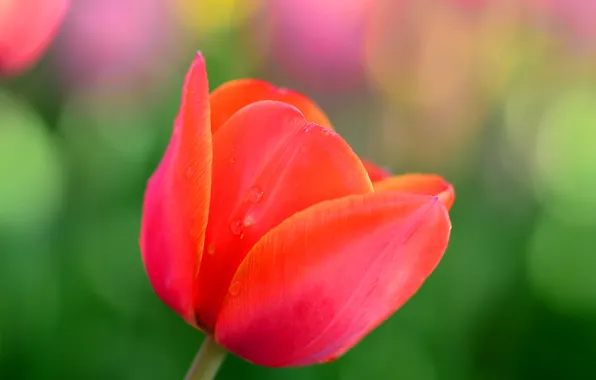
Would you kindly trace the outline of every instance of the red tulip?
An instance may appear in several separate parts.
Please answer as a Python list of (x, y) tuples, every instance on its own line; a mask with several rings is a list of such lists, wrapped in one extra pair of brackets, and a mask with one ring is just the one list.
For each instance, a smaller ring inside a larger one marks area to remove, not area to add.
[(331, 129), (327, 118), (317, 106), (304, 96), (257, 80), (231, 81), (209, 95), (204, 59), (198, 54), (185, 80), (180, 110), (169, 145), (159, 166), (147, 185), (140, 243), (144, 263), (153, 287), (158, 296), (190, 324), (203, 330), (229, 351), (256, 364), (275, 367), (308, 365), (337, 358), (393, 313), (416, 292), (438, 263), (447, 247), (451, 227), (448, 210), (454, 198), (453, 188), (440, 177), (420, 175), (385, 178), (373, 185), (361, 161), (343, 139)]
[(69, 0), (2, 0), (0, 4), (0, 75), (15, 74), (28, 68), (37, 61), (44, 52), (56, 33), (69, 5)]

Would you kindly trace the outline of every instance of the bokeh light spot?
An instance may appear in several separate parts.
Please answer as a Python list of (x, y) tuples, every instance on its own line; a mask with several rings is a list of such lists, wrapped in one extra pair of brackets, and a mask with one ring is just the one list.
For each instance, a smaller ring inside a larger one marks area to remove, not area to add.
[(563, 201), (570, 206), (569, 210), (574, 218), (594, 218), (596, 207), (596, 151), (595, 147), (596, 137), (596, 89), (583, 85), (570, 88), (561, 92), (547, 109), (544, 115), (537, 138), (536, 161), (536, 190), (548, 204), (552, 199)]
[(6, 93), (0, 93), (0, 226), (9, 227), (35, 227), (40, 226), (52, 219), (61, 206), (61, 200), (64, 187), (64, 172), (58, 150), (55, 142), (48, 133), (43, 122), (34, 111), (24, 104), (11, 97)]

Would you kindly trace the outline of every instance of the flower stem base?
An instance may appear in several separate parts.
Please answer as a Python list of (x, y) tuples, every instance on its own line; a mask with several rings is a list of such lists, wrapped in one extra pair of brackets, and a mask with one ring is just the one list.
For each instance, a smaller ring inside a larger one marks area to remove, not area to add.
[(187, 380), (210, 380), (214, 379), (218, 371), (226, 356), (227, 352), (224, 348), (218, 345), (213, 338), (206, 336), (200, 349), (196, 355), (184, 379)]

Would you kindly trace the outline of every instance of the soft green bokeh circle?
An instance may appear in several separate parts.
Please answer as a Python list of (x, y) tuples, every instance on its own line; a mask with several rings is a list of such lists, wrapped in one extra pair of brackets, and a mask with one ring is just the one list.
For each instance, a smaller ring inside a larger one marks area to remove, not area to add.
[(596, 206), (596, 89), (588, 84), (573, 84), (560, 91), (545, 107), (536, 142), (535, 169), (535, 184), (537, 194), (543, 203), (546, 213), (536, 226), (528, 258), (528, 275), (535, 290), (553, 307), (571, 313), (596, 313)]
[(562, 91), (546, 109), (537, 138), (536, 161), (536, 180), (537, 192), (547, 205), (552, 203), (565, 206), (557, 208), (556, 213), (570, 220), (596, 220), (596, 88), (586, 85), (578, 85)]
[[(148, 157), (155, 148), (158, 124), (154, 119), (154, 105), (143, 103), (142, 94), (123, 92), (81, 92), (72, 96), (65, 102), (58, 126), (65, 143), (65, 150), (72, 161), (73, 178), (78, 190), (85, 200), (98, 204), (124, 196), (137, 184), (146, 181), (148, 175), (145, 171)], [(172, 121), (162, 126), (169, 132), (172, 128)]]
[(60, 208), (64, 184), (63, 177), (64, 173), (58, 149), (38, 115), (22, 102), (10, 97), (7, 93), (0, 92), (0, 226), (9, 227), (35, 227), (50, 220)]

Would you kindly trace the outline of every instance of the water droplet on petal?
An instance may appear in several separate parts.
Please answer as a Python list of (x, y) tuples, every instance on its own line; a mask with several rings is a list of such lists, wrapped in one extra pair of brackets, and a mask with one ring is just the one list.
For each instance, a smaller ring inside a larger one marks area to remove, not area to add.
[(244, 227), (248, 227), (254, 224), (255, 222), (254, 218), (250, 215), (246, 215), (244, 219), (243, 220), (243, 225)]
[(213, 255), (215, 252), (215, 247), (213, 243), (209, 243), (207, 248), (207, 252), (209, 255)]
[(234, 164), (236, 162), (236, 158), (232, 156), (230, 156), (229, 161), (230, 164)]
[(260, 188), (255, 186), (250, 189), (248, 193), (247, 198), (248, 202), (255, 203), (256, 203), (260, 202), (263, 197), (263, 192)]
[(305, 125), (303, 129), (303, 132), (307, 133), (311, 131), (314, 126), (315, 129), (319, 129), (321, 127), (314, 123), (309, 123)]
[(334, 132), (328, 128), (321, 128), (320, 131), (321, 135), (326, 136), (330, 136), (334, 135)]
[(230, 286), (228, 291), (231, 296), (236, 296), (238, 295), (240, 291), (241, 285), (240, 281), (234, 281)]
[(244, 224), (242, 220), (233, 220), (230, 225), (231, 231), (234, 235), (241, 235), (243, 231), (244, 227)]

